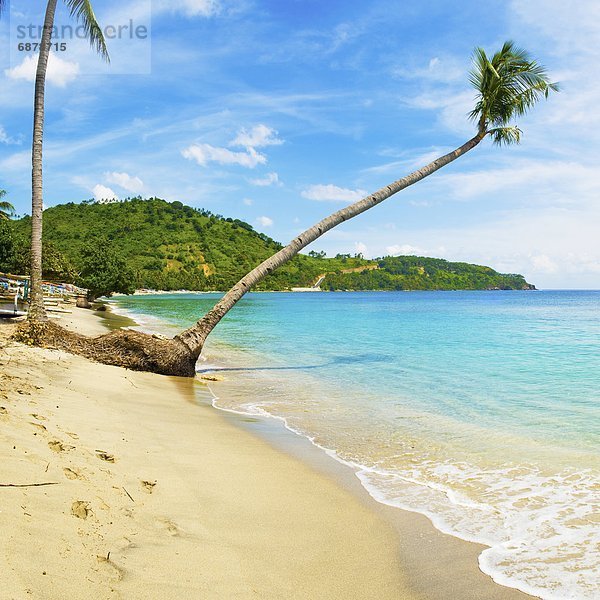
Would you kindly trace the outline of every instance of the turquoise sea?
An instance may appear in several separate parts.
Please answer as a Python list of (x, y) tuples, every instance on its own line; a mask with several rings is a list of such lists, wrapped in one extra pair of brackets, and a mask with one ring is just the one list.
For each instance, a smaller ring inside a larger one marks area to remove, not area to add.
[[(246, 296), (210, 336), (198, 370), (222, 369), (227, 380), (212, 387), (217, 407), (249, 414), (266, 414), (283, 419), (287, 426), (354, 468), (365, 488), (380, 502), (427, 515), (439, 530), (489, 546), (479, 557), (480, 568), (499, 582), (549, 600), (600, 599), (600, 291), (495, 292), (260, 293)], [(195, 321), (215, 302), (219, 294), (174, 294), (115, 298), (115, 310), (133, 315), (143, 329), (171, 335)]]

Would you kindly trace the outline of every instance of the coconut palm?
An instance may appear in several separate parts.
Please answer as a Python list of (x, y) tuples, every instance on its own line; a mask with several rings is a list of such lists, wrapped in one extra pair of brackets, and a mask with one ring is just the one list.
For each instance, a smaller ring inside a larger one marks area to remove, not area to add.
[(14, 215), (14, 208), (12, 204), (6, 201), (1, 200), (6, 194), (5, 190), (0, 189), (0, 220), (7, 220)]
[(133, 331), (117, 331), (95, 339), (71, 338), (67, 344), (64, 332), (59, 332), (54, 325), (49, 330), (50, 342), (107, 363), (166, 374), (194, 376), (196, 362), (207, 337), (224, 316), (253, 286), (296, 255), (299, 251), (331, 229), (377, 205), (393, 195), (425, 178), (473, 149), (488, 135), (495, 145), (508, 145), (520, 142), (521, 130), (511, 122), (513, 118), (525, 115), (539, 100), (559, 88), (556, 84), (550, 82), (545, 69), (511, 42), (506, 42), (498, 53), (489, 58), (481, 47), (475, 50), (469, 79), (476, 91), (476, 104), (469, 116), (476, 126), (476, 134), (462, 145), (421, 168), (354, 203), (330, 215), (296, 237), (287, 245), (247, 274), (217, 302), (213, 308), (194, 325), (171, 340), (160, 339)]
[(476, 103), (469, 116), (476, 124), (477, 134), (455, 150), (438, 158), (420, 169), (390, 184), (368, 196), (332, 214), (298, 236), (289, 244), (243, 277), (208, 313), (193, 326), (177, 336), (175, 340), (185, 345), (195, 360), (199, 356), (206, 338), (227, 312), (255, 285), (270, 273), (288, 261), (306, 246), (337, 225), (358, 215), (382, 202), (398, 192), (414, 184), (455, 160), (475, 147), (488, 135), (495, 145), (508, 145), (520, 142), (521, 130), (511, 122), (513, 118), (523, 116), (543, 97), (547, 97), (550, 91), (558, 91), (558, 84), (550, 83), (545, 69), (530, 57), (523, 49), (517, 48), (513, 42), (507, 41), (498, 52), (489, 58), (481, 47), (475, 50), (469, 80), (477, 92)]
[[(32, 155), (32, 226), (31, 249), (31, 280), (29, 318), (33, 322), (46, 320), (43, 302), (42, 283), (42, 222), (43, 200), (42, 156), (44, 117), (44, 102), (46, 74), (51, 44), (51, 36), (57, 4), (57, 0), (48, 0), (45, 16), (35, 79)], [(110, 60), (102, 31), (98, 24), (90, 0), (64, 0), (71, 13), (84, 28), (86, 36), (92, 46), (106, 61)]]

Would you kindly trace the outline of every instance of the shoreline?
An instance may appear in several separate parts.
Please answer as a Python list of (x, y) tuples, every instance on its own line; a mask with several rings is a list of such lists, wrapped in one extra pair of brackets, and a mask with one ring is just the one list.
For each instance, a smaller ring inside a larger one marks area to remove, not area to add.
[[(149, 589), (166, 599), (202, 589), (203, 597), (255, 597), (259, 597), (370, 598), (459, 598), (513, 599), (531, 597), (510, 588), (501, 587), (478, 570), (476, 559), (481, 547), (438, 532), (424, 516), (385, 506), (373, 500), (351, 471), (302, 438), (271, 420), (251, 419), (214, 409), (200, 382), (127, 371), (90, 362), (63, 353), (9, 344), (1, 356), (14, 366), (9, 378), (9, 394), (2, 393), (4, 435), (18, 434), (20, 442), (33, 435), (36, 448), (29, 446), (19, 464), (46, 466), (47, 476), (64, 485), (11, 491), (27, 504), (9, 506), (0, 513), (2, 529), (8, 528), (11, 554), (21, 559), (19, 565), (11, 558), (6, 588), (23, 594), (24, 581), (29, 581), (34, 597), (46, 597), (52, 581), (60, 598), (81, 597), (81, 584), (99, 597), (146, 598)], [(92, 336), (104, 332), (112, 316), (77, 309), (60, 323)], [(69, 565), (71, 570), (53, 578), (33, 571), (50, 558), (57, 542), (45, 539), (43, 527), (57, 521), (61, 539), (69, 541), (45, 572)], [(62, 495), (65, 482), (70, 487), (83, 486), (81, 501), (92, 516), (81, 520), (68, 512), (73, 489), (60, 507), (47, 500)], [(175, 588), (161, 577), (148, 581), (149, 570), (157, 560), (164, 564), (166, 549), (175, 552), (160, 569), (181, 579)], [(192, 577), (189, 552), (201, 553), (204, 543), (221, 541), (197, 566), (202, 573)], [(11, 473), (15, 451), (5, 450), (2, 480), (26, 473), (20, 468)], [(48, 437), (53, 424), (55, 441), (70, 449), (56, 452), (45, 447), (43, 461), (38, 445)], [(79, 543), (99, 549), (86, 560), (72, 561)], [(102, 465), (95, 450), (115, 449), (116, 462)], [(35, 554), (18, 541), (35, 531), (39, 533)], [(84, 479), (59, 473), (54, 464), (59, 457)], [(254, 567), (241, 575), (230, 561)], [(115, 425), (123, 437), (108, 444)], [(84, 467), (73, 468), (74, 454), (81, 454), (81, 446), (88, 446), (76, 462)], [(202, 477), (209, 490), (192, 489)], [(91, 414), (78, 414), (83, 399)], [(96, 385), (107, 392), (103, 398), (93, 392)], [(42, 524), (34, 522), (37, 513), (45, 514)], [(241, 463), (256, 463), (240, 471)], [(182, 512), (182, 495), (189, 510)], [(223, 505), (231, 507), (223, 514), (218, 508)], [(34, 404), (36, 413), (24, 413)], [(29, 406), (18, 406), (24, 397)]]
[[(404, 289), (400, 290), (394, 289), (337, 289), (333, 290), (323, 289), (308, 289), (292, 288), (276, 290), (253, 290), (247, 293), (259, 294), (282, 293), (330, 293), (393, 292), (459, 292), (463, 291), (478, 292), (488, 292), (493, 291), (508, 292), (515, 291), (519, 292), (524, 291), (544, 291), (534, 287), (528, 288), (483, 288), (463, 289), (459, 288), (453, 289)], [(115, 298), (131, 296), (149, 296), (172, 295), (200, 295), (219, 294), (224, 295), (228, 290), (153, 290), (137, 289), (131, 294), (115, 293), (110, 297)]]
[(443, 531), (435, 527), (430, 517), (424, 513), (392, 505), (376, 499), (358, 477), (363, 465), (353, 465), (338, 457), (335, 452), (318, 445), (305, 435), (292, 429), (282, 417), (266, 414), (262, 415), (245, 413), (217, 406), (215, 402), (218, 398), (211, 389), (212, 382), (208, 381), (207, 385), (213, 397), (208, 400), (213, 408), (220, 412), (237, 427), (244, 429), (265, 440), (275, 449), (295, 457), (316, 471), (329, 477), (351, 493), (372, 512), (379, 515), (392, 525), (398, 536), (398, 549), (409, 587), (418, 593), (420, 598), (434, 600), (446, 600), (450, 598), (492, 600), (520, 600), (539, 598), (537, 596), (513, 587), (508, 583), (500, 583), (479, 568), (479, 560), (481, 553), (490, 546), (475, 541), (471, 541)]
[[(227, 380), (214, 382), (209, 377), (205, 382), (211, 396), (205, 401), (235, 425), (260, 437), (275, 448), (293, 456), (334, 480), (352, 493), (372, 511), (378, 514), (391, 523), (401, 537), (400, 546), (407, 550), (402, 557), (402, 564), (410, 564), (408, 579), (411, 584), (425, 598), (445, 599), (450, 596), (460, 598), (480, 598), (504, 600), (532, 598), (538, 597), (535, 593), (521, 590), (512, 586), (510, 582), (499, 582), (479, 568), (479, 559), (482, 551), (490, 547), (485, 544), (464, 538), (437, 528), (426, 513), (392, 505), (377, 499), (362, 482), (359, 475), (366, 466), (349, 464), (338, 456), (334, 451), (317, 444), (304, 434), (290, 427), (284, 418), (265, 412), (261, 414), (249, 413), (219, 406), (219, 397), (210, 386), (225, 388), (223, 395), (227, 396)], [(418, 545), (419, 552), (415, 552), (414, 539), (425, 540), (436, 546), (436, 554), (442, 562), (452, 564), (456, 576), (450, 581), (447, 573), (440, 573), (432, 563), (430, 554), (431, 548), (423, 542)], [(113, 312), (114, 305), (110, 305), (112, 314), (138, 325), (135, 320), (138, 316), (123, 308)], [(220, 361), (216, 366), (211, 362), (205, 372), (219, 376), (220, 368), (226, 368), (226, 363)], [(405, 537), (410, 540), (405, 546), (401, 543)], [(428, 564), (428, 570), (423, 569), (423, 564)]]

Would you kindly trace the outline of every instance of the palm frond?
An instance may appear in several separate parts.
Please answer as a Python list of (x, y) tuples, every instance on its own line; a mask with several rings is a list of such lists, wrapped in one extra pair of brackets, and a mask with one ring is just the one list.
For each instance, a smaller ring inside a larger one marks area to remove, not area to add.
[[(0, 201), (0, 219), (8, 219), (14, 215), (15, 211), (13, 205), (6, 201)], [(0, 192), (4, 192), (1, 189)], [(3, 194), (0, 194), (0, 198)]]
[(506, 127), (501, 127), (492, 129), (488, 131), (493, 143), (500, 146), (504, 145), (519, 144), (521, 137), (521, 130), (516, 126), (508, 126)]
[(558, 84), (550, 82), (546, 69), (531, 58), (525, 50), (516, 46), (512, 41), (507, 41), (490, 59), (482, 48), (476, 48), (473, 54), (473, 66), (470, 72), (469, 81), (478, 92), (475, 107), (469, 114), (469, 118), (477, 122), (480, 132), (489, 132), (494, 142), (503, 144), (518, 143), (520, 136), (519, 129), (508, 124), (513, 117), (524, 116), (541, 98), (547, 98), (550, 92), (559, 90)]
[(92, 48), (97, 51), (105, 61), (110, 62), (110, 59), (103, 33), (96, 19), (90, 0), (65, 0), (66, 3), (70, 10), (71, 16), (76, 18), (77, 20), (84, 28), (86, 36), (89, 41)]

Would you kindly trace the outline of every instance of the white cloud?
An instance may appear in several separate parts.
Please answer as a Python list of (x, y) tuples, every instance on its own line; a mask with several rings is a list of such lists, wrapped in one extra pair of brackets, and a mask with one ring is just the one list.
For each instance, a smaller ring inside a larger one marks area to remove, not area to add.
[(118, 197), (112, 189), (101, 184), (96, 184), (92, 189), (92, 193), (97, 201), (104, 201), (109, 202), (113, 201), (118, 200)]
[(367, 246), (367, 245), (362, 242), (355, 242), (354, 247), (355, 245), (355, 252), (358, 254), (362, 254), (364, 258), (369, 258), (370, 256), (369, 250)]
[(243, 204), (247, 206), (252, 206), (254, 202), (252, 199), (248, 198), (244, 198), (243, 200)]
[(153, 5), (153, 10), (155, 13), (160, 12), (167, 12), (181, 13), (189, 17), (201, 16), (206, 17), (214, 16), (220, 12), (220, 0), (154, 0)]
[(392, 171), (398, 177), (402, 176), (413, 170), (422, 168), (434, 160), (450, 151), (450, 148), (440, 147), (436, 147), (425, 152), (421, 149), (416, 149), (412, 151), (404, 151), (399, 152), (389, 148), (378, 153), (382, 156), (390, 156), (398, 159), (382, 164), (360, 170), (362, 174), (385, 174)]
[(351, 202), (359, 200), (368, 194), (366, 190), (358, 189), (354, 190), (346, 188), (342, 188), (331, 184), (317, 184), (315, 185), (311, 185), (301, 192), (302, 197), (312, 200), (319, 201)]
[(16, 139), (9, 136), (3, 126), (0, 125), (0, 143), (7, 144), (5, 145), (20, 144), (20, 140), (16, 140)]
[(229, 146), (239, 146), (248, 148), (252, 148), (284, 144), (282, 140), (277, 137), (278, 132), (262, 123), (251, 128), (249, 131), (244, 128), (240, 130), (235, 139), (230, 142)]
[(256, 221), (260, 226), (265, 227), (269, 227), (273, 225), (274, 221), (270, 218), (266, 216), (261, 216), (256, 219)]
[(201, 166), (206, 166), (210, 162), (216, 162), (220, 164), (237, 164), (244, 167), (253, 168), (260, 164), (265, 164), (267, 160), (266, 156), (259, 153), (251, 147), (247, 148), (247, 152), (234, 152), (226, 148), (217, 147), (207, 144), (195, 144), (182, 151), (182, 155), (189, 160), (194, 160)]
[(411, 99), (407, 103), (408, 105), (423, 110), (433, 110), (438, 111), (438, 119), (442, 125), (449, 130), (462, 135), (474, 134), (476, 132), (475, 128), (468, 118), (468, 113), (472, 110), (475, 94), (475, 90), (449, 92), (448, 90), (439, 90), (434, 92), (422, 94)]
[(545, 254), (530, 256), (531, 265), (534, 271), (544, 273), (555, 273), (558, 269), (558, 265), (551, 259)]
[(511, 5), (517, 24), (531, 34), (533, 29), (539, 30), (544, 36), (552, 38), (557, 45), (556, 50), (557, 54), (567, 54), (575, 51), (581, 54), (598, 54), (600, 50), (597, 44), (589, 44), (590, 40), (596, 39), (600, 31), (600, 4), (595, 0), (580, 0), (576, 2), (565, 2), (561, 0), (512, 0)]
[[(458, 199), (482, 199), (494, 193), (505, 195), (518, 193), (523, 204), (533, 202), (552, 205), (582, 204), (596, 204), (599, 189), (597, 169), (595, 165), (587, 166), (574, 161), (546, 160), (542, 161), (521, 159), (515, 166), (462, 173), (440, 174), (434, 181), (436, 186)], [(511, 160), (509, 164), (515, 164)]]
[[(47, 67), (46, 80), (50, 83), (59, 87), (64, 87), (78, 76), (80, 70), (79, 63), (63, 60), (54, 53), (50, 53)], [(37, 64), (37, 55), (27, 55), (20, 64), (10, 69), (5, 69), (5, 75), (12, 79), (23, 79), (29, 81), (34, 81), (35, 79)]]
[(2, 171), (21, 172), (31, 168), (31, 150), (27, 150), (25, 151), (17, 152), (0, 161), (0, 170)]
[(425, 67), (422, 63), (409, 66), (403, 65), (392, 68), (392, 76), (404, 79), (421, 79), (434, 82), (448, 83), (463, 80), (465, 75), (465, 66), (455, 58), (450, 56), (444, 57), (435, 56), (430, 59)]
[[(238, 152), (204, 143), (192, 145), (182, 151), (182, 155), (189, 160), (194, 160), (201, 166), (206, 166), (210, 161), (225, 165), (232, 165), (236, 164), (248, 168), (253, 168), (260, 164), (264, 164), (268, 161), (266, 156), (255, 149), (259, 147), (283, 144), (283, 140), (277, 138), (277, 132), (266, 125), (259, 124), (249, 130), (241, 129), (233, 140), (229, 142), (229, 146), (246, 148), (244, 152)], [(257, 179), (250, 181), (256, 185), (266, 186), (278, 182), (277, 173), (270, 173), (263, 179)]]
[(141, 179), (135, 176), (132, 176), (127, 173), (111, 172), (105, 173), (105, 177), (108, 183), (112, 183), (118, 185), (129, 192), (138, 194), (144, 189), (144, 185)]
[(282, 185), (276, 172), (266, 173), (266, 176), (262, 178), (250, 179), (250, 183), (256, 186), (265, 187), (273, 185), (278, 185), (278, 186)]
[(385, 249), (386, 254), (391, 256), (402, 255), (416, 255), (420, 256), (427, 255), (427, 251), (421, 248), (407, 244), (395, 244), (387, 247)]

